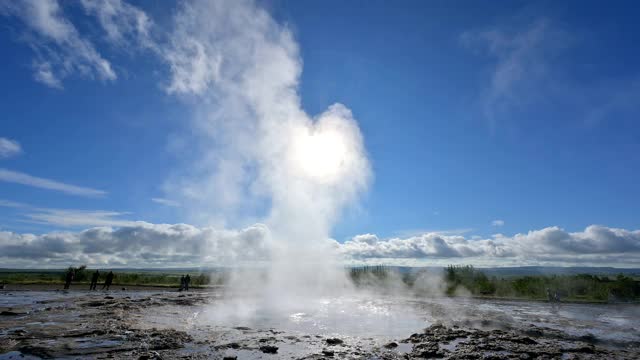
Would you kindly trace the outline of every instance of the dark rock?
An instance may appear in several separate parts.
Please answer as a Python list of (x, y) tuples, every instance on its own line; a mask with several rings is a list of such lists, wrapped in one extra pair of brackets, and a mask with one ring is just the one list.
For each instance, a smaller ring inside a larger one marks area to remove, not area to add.
[(9, 310), (5, 310), (5, 311), (0, 312), (0, 316), (14, 316), (25, 315), (28, 313), (22, 313)]
[(112, 296), (105, 296), (104, 299), (114, 299), (114, 297)]
[(245, 331), (252, 330), (248, 327), (240, 326), (239, 327), (235, 327), (236, 330)]
[(223, 357), (223, 360), (237, 360), (237, 356), (235, 355), (227, 355)]
[(338, 338), (327, 338), (326, 341), (328, 345), (337, 345), (345, 343), (342, 340)]
[(513, 337), (509, 339), (507, 339), (513, 342), (521, 344), (525, 344), (530, 345), (537, 344), (537, 341), (534, 340), (528, 337)]
[(566, 348), (562, 349), (562, 352), (585, 353), (583, 354), (592, 354), (596, 353), (596, 351), (593, 345), (583, 345), (585, 346), (581, 346), (574, 348)]
[(46, 359), (53, 358), (52, 353), (51, 355), (50, 350), (43, 347), (37, 346), (27, 345), (20, 348), (19, 349), (20, 352), (24, 354), (42, 358), (42, 359)]
[(584, 335), (578, 338), (582, 341), (590, 343), (594, 343), (598, 340), (597, 339), (593, 334), (589, 333), (585, 335)]
[(388, 349), (392, 349), (398, 347), (398, 344), (395, 342), (391, 342), (389, 343), (384, 345), (384, 347)]
[(333, 357), (334, 355), (334, 351), (330, 350), (323, 350), (322, 353), (325, 356), (329, 357)]
[(269, 345), (263, 345), (265, 346), (260, 346), (260, 351), (264, 352), (262, 353), (272, 354), (276, 354), (278, 351), (278, 347)]
[(158, 352), (152, 351), (147, 353), (146, 353), (139, 356), (138, 359), (139, 360), (162, 360), (162, 358)]
[(91, 301), (86, 303), (85, 305), (91, 307), (97, 307), (102, 306), (108, 303), (104, 301), (96, 300), (98, 301)]

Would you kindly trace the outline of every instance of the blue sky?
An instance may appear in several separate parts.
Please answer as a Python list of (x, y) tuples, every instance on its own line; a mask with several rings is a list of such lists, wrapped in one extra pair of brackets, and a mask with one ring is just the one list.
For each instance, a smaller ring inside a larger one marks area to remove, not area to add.
[[(621, 238), (631, 238), (626, 264), (637, 265), (640, 237), (638, 232), (640, 159), (640, 50), (635, 46), (640, 6), (633, 2), (505, 2), (317, 2), (272, 1), (242, 4), (269, 14), (274, 27), (292, 35), (302, 70), (296, 86), (302, 109), (313, 117), (339, 102), (350, 109), (362, 135), (371, 172), (366, 187), (357, 191), (356, 200), (338, 206), (337, 219), (330, 224), (330, 236), (342, 243), (360, 234), (376, 234), (377, 242), (391, 238), (399, 240), (431, 234), (489, 239), (496, 233), (509, 237), (556, 227), (566, 234), (587, 234), (591, 224), (625, 232)], [(245, 204), (241, 200), (232, 215), (219, 219), (228, 194), (210, 186), (195, 205), (176, 193), (186, 177), (197, 177), (204, 161), (202, 135), (208, 131), (192, 121), (217, 108), (218, 97), (202, 98), (176, 88), (176, 60), (167, 53), (176, 17), (189, 2), (167, 3), (113, 1), (122, 12), (120, 21), (101, 18), (101, 4), (87, 3), (61, 2), (53, 15), (76, 30), (58, 35), (39, 31), (28, 3), (1, 2), (0, 11), (2, 67), (0, 136), (6, 140), (0, 152), (0, 200), (0, 230), (16, 235), (76, 232), (97, 226), (128, 227), (133, 220), (154, 224), (186, 223), (198, 228), (245, 229), (262, 220), (270, 210), (270, 195)], [(26, 175), (84, 188), (70, 189), (23, 180)], [(142, 14), (153, 23), (144, 32), (134, 26)], [(621, 254), (617, 239), (612, 244), (616, 251), (597, 250), (595, 254)], [(216, 209), (216, 215), (204, 216), (206, 206)]]

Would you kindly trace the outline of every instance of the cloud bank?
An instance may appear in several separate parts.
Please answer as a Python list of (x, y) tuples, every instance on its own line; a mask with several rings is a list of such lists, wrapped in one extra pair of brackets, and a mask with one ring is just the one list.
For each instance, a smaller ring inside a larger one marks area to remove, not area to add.
[[(257, 224), (238, 230), (222, 230), (211, 227), (197, 227), (185, 224), (153, 224), (145, 222), (130, 222), (126, 227), (95, 227), (77, 232), (54, 232), (40, 235), (0, 232), (0, 258), (5, 267), (57, 267), (83, 263), (104, 267), (145, 267), (192, 266), (196, 264), (204, 266), (235, 266), (259, 263), (270, 260), (273, 255), (269, 228), (263, 224)], [(344, 264), (375, 263), (415, 266), (443, 265), (455, 263), (491, 266), (520, 265), (583, 265), (629, 267), (640, 267), (640, 230), (629, 230), (592, 225), (582, 231), (568, 232), (556, 226), (508, 236), (498, 234), (486, 239), (474, 239), (460, 235), (444, 235), (440, 233), (429, 233), (403, 238), (380, 239), (375, 234), (362, 234), (342, 243), (329, 239), (324, 240), (340, 253)]]
[(184, 224), (152, 224), (144, 222), (131, 222), (131, 225), (118, 228), (106, 227), (96, 227), (78, 232), (54, 232), (41, 235), (0, 232), (0, 257), (4, 267), (63, 267), (69, 264), (85, 264), (103, 267), (143, 267), (192, 266), (196, 264), (227, 265), (236, 264), (242, 261), (257, 261), (265, 258), (268, 254), (265, 240), (268, 230), (264, 225), (258, 224), (239, 230), (217, 230), (209, 227), (199, 228)]

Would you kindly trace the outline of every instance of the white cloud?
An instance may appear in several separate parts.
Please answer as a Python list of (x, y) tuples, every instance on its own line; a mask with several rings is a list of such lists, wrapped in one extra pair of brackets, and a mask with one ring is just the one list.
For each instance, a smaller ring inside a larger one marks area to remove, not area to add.
[(338, 246), (340, 252), (347, 257), (359, 259), (452, 259), (459, 258), (458, 262), (469, 263), (477, 262), (499, 264), (507, 262), (523, 265), (535, 265), (549, 262), (558, 264), (591, 262), (611, 265), (623, 259), (627, 265), (640, 266), (640, 230), (632, 231), (593, 225), (580, 232), (569, 232), (557, 227), (550, 227), (512, 236), (496, 235), (488, 239), (474, 237), (454, 236), (431, 233), (405, 238), (396, 238), (381, 240), (372, 234), (360, 235)]
[(184, 224), (153, 224), (142, 222), (137, 222), (129, 226), (117, 228), (105, 227), (97, 227), (78, 232), (57, 232), (40, 235), (0, 232), (0, 257), (4, 266), (60, 267), (72, 264), (86, 264), (100, 266), (161, 267), (202, 264), (219, 265), (232, 265), (244, 261), (258, 261), (266, 259), (269, 255), (266, 242), (268, 229), (263, 225), (258, 224), (239, 230), (217, 230), (209, 227), (199, 228)]
[(8, 138), (0, 137), (0, 158), (8, 158), (22, 153), (22, 149), (20, 144), (16, 141)]
[(150, 33), (153, 23), (144, 11), (121, 0), (80, 0), (87, 14), (95, 16), (106, 34), (107, 40), (111, 43), (120, 46), (127, 46), (132, 42), (145, 48), (154, 48), (155, 45), (150, 36)]
[(69, 227), (73, 228), (80, 227), (105, 226), (113, 226), (118, 227), (135, 225), (134, 221), (118, 219), (119, 216), (126, 215), (126, 213), (98, 210), (82, 210), (60, 209), (37, 208), (32, 212), (24, 215), (29, 219), (34, 222), (63, 227)]
[[(98, 265), (143, 267), (158, 266), (203, 266), (238, 265), (239, 260), (247, 264), (266, 261), (273, 257), (270, 232), (266, 225), (257, 224), (238, 230), (222, 230), (211, 227), (197, 227), (185, 224), (154, 224), (138, 221), (118, 227), (102, 226), (76, 232), (56, 232), (40, 235), (0, 232), (0, 260), (8, 266), (12, 264), (32, 267), (65, 266), (71, 263), (85, 263)], [(407, 238), (380, 239), (374, 234), (358, 235), (342, 244), (332, 240), (326, 240), (342, 256), (345, 263), (381, 263), (410, 266), (438, 265), (456, 263), (493, 266), (516, 265), (578, 265), (639, 267), (640, 263), (640, 230), (633, 231), (592, 225), (582, 231), (568, 232), (554, 226), (511, 236), (497, 235), (487, 239), (477, 239), (429, 233)]]
[(31, 206), (27, 204), (1, 199), (0, 200), (0, 206), (4, 207), (15, 208), (19, 209), (20, 208), (30, 208)]
[(25, 34), (24, 39), (35, 52), (35, 58), (33, 62), (35, 79), (49, 86), (56, 88), (62, 87), (62, 79), (71, 75), (76, 75), (104, 80), (114, 80), (118, 77), (111, 66), (110, 62), (103, 58), (88, 39), (82, 37), (74, 25), (64, 17), (63, 11), (57, 0), (25, 0), (23, 1), (6, 1), (0, 2), (0, 14), (18, 17), (26, 24), (29, 31)]
[(57, 191), (73, 195), (92, 197), (98, 197), (106, 195), (105, 191), (90, 188), (67, 184), (52, 180), (33, 176), (23, 173), (0, 168), (0, 181), (15, 183), (45, 189)]
[(411, 237), (421, 235), (427, 233), (431, 233), (443, 235), (462, 235), (473, 231), (475, 229), (469, 228), (461, 228), (457, 229), (407, 229), (401, 230), (394, 232), (394, 237)]
[(0, 207), (6, 207), (15, 209), (19, 211), (19, 215), (29, 222), (51, 225), (57, 227), (78, 228), (82, 228), (98, 226), (113, 226), (115, 227), (135, 225), (137, 222), (118, 218), (124, 215), (128, 215), (130, 213), (113, 211), (97, 210), (59, 209), (38, 207), (29, 204), (0, 199)]
[(462, 43), (472, 49), (479, 48), (495, 60), (489, 84), (483, 96), (483, 104), (485, 115), (494, 122), (497, 117), (518, 108), (538, 101), (545, 96), (543, 91), (548, 85), (550, 81), (551, 60), (558, 51), (567, 47), (570, 42), (568, 34), (552, 25), (548, 19), (537, 19), (527, 27), (519, 28), (498, 27), (476, 31), (467, 31), (461, 35)]
[(581, 78), (572, 77), (573, 69), (567, 68), (567, 62), (565, 56), (572, 54), (568, 51), (578, 46), (587, 48), (600, 46), (598, 39), (571, 29), (562, 28), (558, 23), (546, 18), (538, 18), (524, 25), (511, 26), (504, 24), (479, 30), (466, 31), (460, 37), (462, 44), (472, 50), (477, 50), (491, 60), (489, 79), (482, 89), (480, 99), (484, 114), (490, 121), (494, 128), (500, 120), (518, 118), (519, 111), (525, 112), (533, 107), (559, 110), (569, 122), (572, 118), (578, 119), (577, 125), (594, 125), (606, 119), (624, 119), (634, 121), (639, 108), (640, 90), (640, 77), (637, 73), (616, 78), (589, 78), (589, 82)]
[(181, 205), (180, 203), (169, 199), (161, 198), (152, 198), (151, 200), (156, 203), (167, 206), (174, 207), (180, 207)]
[(504, 220), (496, 219), (498, 220), (493, 220), (491, 223), (491, 225), (495, 227), (499, 227), (504, 226), (505, 223)]

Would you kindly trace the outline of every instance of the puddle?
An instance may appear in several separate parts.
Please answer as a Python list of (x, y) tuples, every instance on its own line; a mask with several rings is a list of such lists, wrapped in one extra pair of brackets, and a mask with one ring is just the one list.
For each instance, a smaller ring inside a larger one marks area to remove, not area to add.
[(40, 360), (40, 358), (24, 354), (18, 351), (12, 351), (6, 353), (0, 354), (0, 360)]

